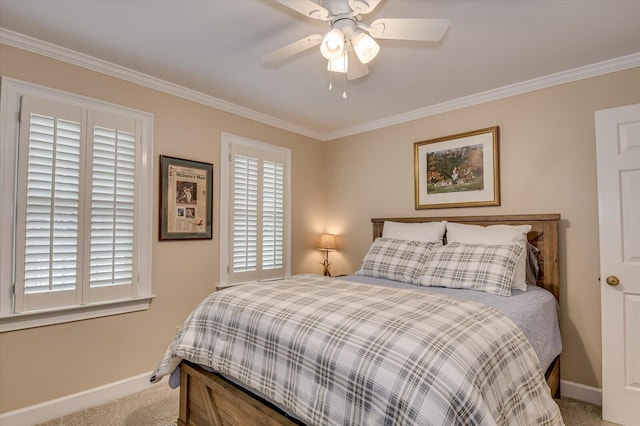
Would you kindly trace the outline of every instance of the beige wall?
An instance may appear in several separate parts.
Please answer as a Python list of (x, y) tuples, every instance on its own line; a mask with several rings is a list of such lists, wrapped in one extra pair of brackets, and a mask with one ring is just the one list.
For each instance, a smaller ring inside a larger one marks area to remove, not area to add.
[[(214, 163), (214, 237), (213, 241), (157, 242), (157, 211), (148, 212), (154, 228), (153, 259), (153, 291), (157, 296), (148, 311), (0, 334), (0, 412), (6, 412), (152, 371), (175, 331), (192, 307), (214, 288), (218, 275), (218, 212), (220, 135), (222, 131), (292, 148), (292, 182), (292, 273), (319, 271), (320, 254), (314, 250), (319, 232), (329, 231), (339, 235), (340, 252), (331, 253), (334, 274), (354, 272), (371, 240), (370, 217), (392, 216), (541, 213), (561, 213), (561, 322), (564, 344), (562, 379), (597, 387), (601, 384), (598, 244), (594, 110), (640, 102), (640, 69), (625, 71), (526, 94), (330, 142), (323, 143), (111, 77), (0, 44), (0, 74), (140, 109), (154, 114), (154, 154), (157, 180), (158, 155), (164, 154)], [(416, 211), (413, 206), (413, 142), (496, 125), (501, 127), (501, 207)], [(154, 206), (159, 201), (157, 184), (154, 189)]]
[[(564, 347), (562, 358), (562, 379), (590, 386), (601, 387), (601, 352), (597, 192), (594, 122), (594, 111), (607, 108), (640, 102), (640, 67), (625, 71), (580, 81), (459, 110), (330, 142), (327, 146), (330, 167), (327, 206), (327, 229), (341, 236), (341, 251), (331, 254), (335, 273), (353, 273), (371, 242), (371, 217), (560, 213), (561, 324)], [(415, 211), (413, 193), (413, 142), (500, 125), (501, 207), (489, 207)]]
[[(151, 371), (162, 356), (171, 339), (176, 327), (203, 297), (213, 291), (219, 275), (219, 208), (220, 134), (226, 132), (291, 148), (293, 161), (292, 180), (292, 253), (293, 273), (318, 271), (321, 255), (315, 248), (317, 235), (324, 230), (324, 180), (323, 143), (127, 82), (0, 44), (0, 75), (20, 79), (154, 113), (154, 146), (155, 182), (158, 181), (158, 156), (162, 154), (214, 163), (214, 239), (209, 241), (157, 242), (158, 216), (156, 207), (149, 212), (149, 220), (153, 220), (153, 293), (157, 296), (148, 311), (0, 334), (0, 412), (5, 412), (100, 386)], [(158, 184), (154, 188), (154, 206), (158, 205)]]

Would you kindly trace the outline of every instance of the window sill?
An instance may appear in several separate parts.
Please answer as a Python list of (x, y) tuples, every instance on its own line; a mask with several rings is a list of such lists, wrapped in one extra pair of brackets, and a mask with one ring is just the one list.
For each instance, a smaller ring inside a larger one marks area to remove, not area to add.
[(5, 332), (51, 325), (102, 317), (138, 311), (147, 310), (151, 301), (155, 296), (144, 297), (86, 305), (56, 309), (44, 310), (7, 315), (0, 318), (0, 333)]

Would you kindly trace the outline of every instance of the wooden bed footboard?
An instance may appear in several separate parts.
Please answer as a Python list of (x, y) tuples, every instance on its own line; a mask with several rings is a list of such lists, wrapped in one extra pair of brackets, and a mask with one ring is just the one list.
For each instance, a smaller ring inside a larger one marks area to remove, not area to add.
[(180, 408), (178, 422), (178, 426), (233, 426), (247, 425), (264, 426), (291, 426), (300, 424), (289, 418), (274, 407), (241, 389), (215, 373), (211, 373), (196, 365), (183, 361), (181, 365)]
[[(196, 365), (183, 361), (181, 365), (180, 408), (178, 422), (178, 426), (201, 426), (205, 425), (218, 426), (242, 426), (246, 425), (265, 426), (290, 426), (303, 424), (294, 419), (289, 417), (276, 407), (238, 387), (219, 375), (208, 371)], [(546, 378), (552, 395), (559, 395), (559, 357), (554, 360), (547, 372)]]
[(550, 389), (551, 395), (555, 398), (559, 399), (561, 397), (560, 388), (560, 355), (553, 360), (553, 361), (547, 370), (545, 378)]

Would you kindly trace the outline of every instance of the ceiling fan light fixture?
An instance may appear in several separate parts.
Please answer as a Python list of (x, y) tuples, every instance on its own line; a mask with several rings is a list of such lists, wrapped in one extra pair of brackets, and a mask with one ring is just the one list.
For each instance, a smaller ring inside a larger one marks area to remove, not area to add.
[(327, 70), (332, 72), (345, 73), (347, 72), (349, 63), (347, 55), (343, 55), (333, 60), (329, 60)]
[(343, 56), (345, 45), (344, 34), (338, 28), (332, 28), (324, 37), (320, 48), (322, 56), (331, 61)]
[[(264, 56), (263, 61), (264, 65), (272, 66), (319, 44), (322, 57), (329, 61), (329, 86), (331, 90), (331, 77), (333, 72), (343, 73), (343, 81), (360, 78), (370, 73), (367, 64), (375, 59), (380, 50), (377, 39), (416, 41), (439, 42), (448, 30), (450, 20), (431, 18), (379, 18), (368, 24), (364, 22), (362, 15), (371, 13), (383, 0), (274, 0), (278, 3), (309, 18), (323, 21), (330, 26), (324, 34), (314, 34), (289, 44)], [(346, 92), (342, 96), (346, 98)]]
[(371, 62), (377, 55), (380, 49), (380, 47), (376, 41), (370, 36), (364, 32), (358, 29), (351, 38), (351, 42), (353, 45), (356, 54), (359, 60), (364, 64)]

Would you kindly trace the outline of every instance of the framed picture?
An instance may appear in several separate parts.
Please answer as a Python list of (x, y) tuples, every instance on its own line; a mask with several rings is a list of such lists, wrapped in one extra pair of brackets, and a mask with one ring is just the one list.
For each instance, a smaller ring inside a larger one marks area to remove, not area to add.
[(414, 181), (415, 209), (421, 209), (484, 206), (500, 206), (499, 173), (499, 126), (489, 128), (428, 140), (414, 143)]
[(159, 240), (179, 240), (212, 239), (212, 224), (213, 168), (212, 164), (182, 159), (160, 155), (160, 219)]

